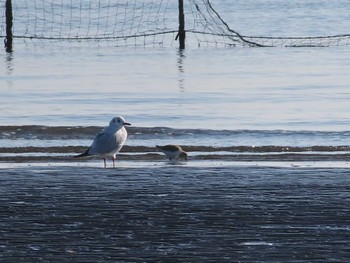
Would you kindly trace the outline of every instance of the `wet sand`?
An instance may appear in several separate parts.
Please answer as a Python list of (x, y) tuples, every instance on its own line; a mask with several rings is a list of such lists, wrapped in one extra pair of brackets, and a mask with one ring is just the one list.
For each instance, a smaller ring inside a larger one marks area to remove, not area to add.
[(350, 239), (350, 170), (346, 168), (282, 168), (243, 166), (203, 167), (189, 167), (178, 165), (161, 165), (153, 167), (133, 167), (130, 161), (130, 167), (110, 169), (70, 166), (31, 166), (0, 169), (0, 209), (1, 213), (0, 228), (1, 233), (0, 257), (5, 262), (217, 262), (346, 262), (350, 255), (348, 243)]
[[(240, 162), (330, 162), (344, 162), (348, 163), (350, 159), (350, 151), (348, 146), (325, 146), (303, 147), (271, 146), (263, 146), (259, 147), (249, 146), (217, 147), (201, 146), (183, 146), (189, 154), (189, 160), (196, 161), (207, 161)], [(35, 163), (39, 162), (56, 163), (80, 163), (89, 162), (92, 160), (101, 160), (100, 156), (93, 156), (82, 158), (75, 158), (73, 157), (83, 152), (88, 148), (85, 146), (65, 146), (43, 147), (31, 147), (0, 147), (0, 163)], [(154, 162), (163, 161), (165, 158), (164, 154), (154, 147), (138, 146), (124, 146), (119, 154), (117, 155), (117, 159), (123, 161), (147, 161)]]

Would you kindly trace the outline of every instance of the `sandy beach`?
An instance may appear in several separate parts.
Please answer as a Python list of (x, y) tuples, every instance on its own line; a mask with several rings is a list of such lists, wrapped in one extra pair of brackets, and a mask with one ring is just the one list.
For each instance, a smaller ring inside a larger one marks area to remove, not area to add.
[(201, 167), (189, 167), (165, 164), (152, 167), (133, 167), (129, 165), (113, 169), (105, 169), (90, 167), (25, 165), (21, 167), (0, 169), (1, 214), (0, 227), (1, 235), (0, 256), (4, 262), (202, 262), (346, 262), (349, 257), (348, 241), (350, 237), (350, 219), (349, 168), (290, 168), (243, 166)]

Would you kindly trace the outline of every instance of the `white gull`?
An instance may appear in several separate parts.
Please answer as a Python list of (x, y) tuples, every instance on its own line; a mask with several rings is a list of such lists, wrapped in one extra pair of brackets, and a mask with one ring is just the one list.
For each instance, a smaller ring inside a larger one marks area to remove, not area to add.
[(116, 154), (120, 151), (124, 144), (127, 138), (127, 131), (124, 126), (126, 125), (130, 125), (130, 123), (126, 122), (123, 117), (114, 117), (110, 122), (108, 127), (107, 127), (102, 131), (98, 134), (96, 136), (91, 146), (83, 153), (74, 157), (82, 157), (94, 155), (98, 155), (103, 157), (104, 163), (104, 167), (106, 167), (106, 158), (112, 158), (113, 162), (113, 167), (115, 167)]

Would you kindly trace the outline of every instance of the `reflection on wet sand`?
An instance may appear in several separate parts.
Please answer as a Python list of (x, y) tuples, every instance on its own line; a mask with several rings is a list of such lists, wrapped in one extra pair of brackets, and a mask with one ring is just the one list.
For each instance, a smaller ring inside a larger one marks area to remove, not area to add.
[(0, 209), (1, 213), (0, 227), (2, 236), (1, 257), (6, 261), (36, 262), (40, 261), (79, 262), (127, 261), (134, 262), (174, 261), (185, 262), (292, 262), (308, 263), (313, 262), (348, 262), (349, 220), (349, 189), (350, 179), (348, 169), (310, 169), (246, 167), (197, 167), (161, 166), (163, 167), (103, 169), (84, 167), (31, 167), (11, 169), (0, 169), (0, 192), (5, 194), (1, 195)]

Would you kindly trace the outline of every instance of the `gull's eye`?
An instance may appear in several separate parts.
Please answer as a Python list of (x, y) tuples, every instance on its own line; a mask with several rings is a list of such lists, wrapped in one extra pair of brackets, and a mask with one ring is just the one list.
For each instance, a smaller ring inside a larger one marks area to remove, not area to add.
[(119, 124), (121, 122), (119, 118), (118, 121)]

